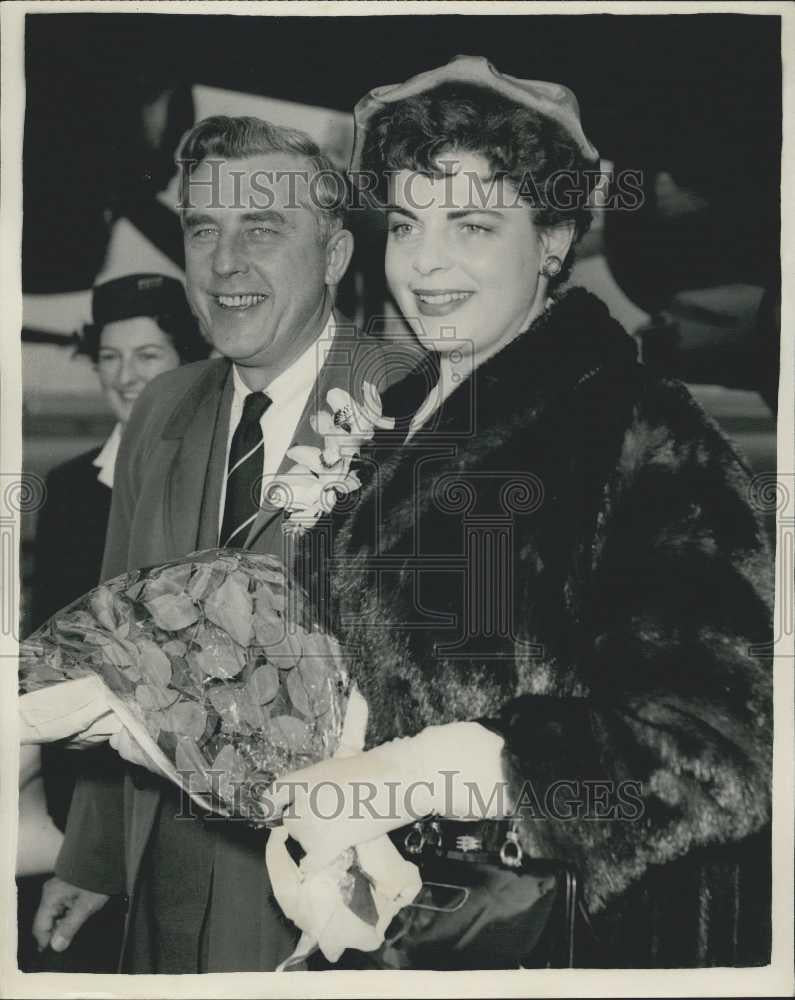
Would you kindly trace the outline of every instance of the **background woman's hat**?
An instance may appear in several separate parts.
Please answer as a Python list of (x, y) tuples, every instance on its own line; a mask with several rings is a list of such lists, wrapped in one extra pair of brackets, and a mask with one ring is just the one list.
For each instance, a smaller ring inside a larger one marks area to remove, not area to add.
[(352, 172), (360, 169), (361, 158), (370, 120), (388, 104), (418, 95), (445, 83), (464, 83), (477, 85), (494, 91), (557, 122), (574, 140), (583, 156), (590, 161), (598, 160), (598, 152), (585, 135), (581, 126), (578, 103), (572, 91), (562, 85), (543, 81), (523, 80), (502, 74), (484, 57), (470, 56), (457, 56), (445, 66), (422, 73), (401, 84), (386, 85), (375, 88), (356, 104), (354, 111), (356, 133), (351, 163)]
[(94, 324), (101, 326), (114, 322), (141, 316), (154, 317), (165, 314), (176, 314), (189, 311), (184, 287), (179, 280), (159, 274), (133, 274), (97, 285), (92, 292), (92, 314)]

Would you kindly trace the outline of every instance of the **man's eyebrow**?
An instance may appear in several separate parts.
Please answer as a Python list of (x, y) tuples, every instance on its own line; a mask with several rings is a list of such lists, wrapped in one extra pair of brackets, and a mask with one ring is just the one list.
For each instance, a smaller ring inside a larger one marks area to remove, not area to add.
[(182, 222), (184, 227), (193, 227), (197, 225), (210, 225), (215, 224), (215, 220), (211, 215), (204, 213), (188, 210), (182, 212)]
[(394, 204), (387, 204), (386, 209), (387, 212), (393, 212), (402, 214), (418, 221), (418, 216), (410, 210), (401, 206)]
[(275, 222), (284, 226), (289, 223), (287, 216), (275, 209), (264, 210), (250, 211), (243, 214), (243, 222)]

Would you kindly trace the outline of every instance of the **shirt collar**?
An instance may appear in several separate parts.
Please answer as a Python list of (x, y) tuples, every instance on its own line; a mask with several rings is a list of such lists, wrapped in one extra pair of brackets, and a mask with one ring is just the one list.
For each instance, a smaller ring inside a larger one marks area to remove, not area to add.
[[(304, 390), (308, 390), (316, 381), (334, 334), (334, 317), (331, 313), (319, 337), (286, 369), (277, 376), (264, 390), (274, 403), (289, 400)], [(242, 401), (252, 392), (243, 380), (236, 364), (232, 364), (235, 398)]]
[(99, 482), (112, 489), (113, 485), (114, 470), (122, 433), (122, 423), (117, 423), (97, 455), (94, 459), (92, 464), (99, 468), (97, 478)]

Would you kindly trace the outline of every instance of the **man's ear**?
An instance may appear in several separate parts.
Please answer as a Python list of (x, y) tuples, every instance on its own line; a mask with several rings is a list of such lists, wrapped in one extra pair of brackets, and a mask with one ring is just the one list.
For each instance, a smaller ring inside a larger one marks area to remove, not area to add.
[(354, 245), (354, 238), (352, 233), (345, 229), (339, 229), (329, 239), (326, 245), (326, 267), (325, 282), (327, 286), (333, 287), (340, 283), (346, 272), (352, 257)]
[(575, 228), (573, 220), (561, 223), (544, 228), (540, 235), (542, 255), (542, 265), (545, 258), (549, 256), (557, 256), (561, 262), (565, 261), (567, 255), (571, 247), (574, 238)]

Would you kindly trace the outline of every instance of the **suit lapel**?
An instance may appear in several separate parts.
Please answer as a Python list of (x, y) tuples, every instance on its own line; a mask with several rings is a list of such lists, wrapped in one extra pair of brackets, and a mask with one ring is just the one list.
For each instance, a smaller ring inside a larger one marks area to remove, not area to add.
[(201, 549), (218, 547), (219, 539), (220, 505), (222, 487), (226, 474), (228, 436), (234, 386), (230, 368), (230, 374), (224, 385), (217, 413), (217, 418), (207, 465), (207, 475), (201, 508), (197, 545)]
[(162, 438), (182, 438), (166, 487), (165, 499), (170, 533), (173, 541), (173, 552), (190, 553), (208, 540), (206, 526), (212, 510), (213, 496), (215, 503), (215, 532), (210, 545), (217, 545), (217, 508), (220, 501), (220, 475), (214, 475), (210, 465), (217, 464), (219, 447), (221, 452), (221, 466), (223, 462), (231, 401), (231, 366), (225, 359), (211, 366), (184, 399), (164, 430)]

